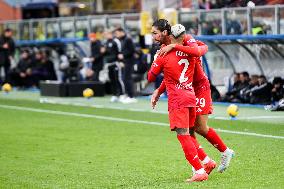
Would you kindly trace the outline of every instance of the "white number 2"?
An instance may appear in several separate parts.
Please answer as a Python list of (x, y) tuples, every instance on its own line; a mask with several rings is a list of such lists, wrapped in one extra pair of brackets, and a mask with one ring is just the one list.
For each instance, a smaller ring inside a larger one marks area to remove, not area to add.
[(177, 63), (180, 65), (185, 64), (185, 65), (180, 76), (179, 81), (181, 83), (186, 82), (188, 79), (188, 77), (185, 77), (185, 74), (189, 66), (189, 61), (186, 59), (182, 59)]

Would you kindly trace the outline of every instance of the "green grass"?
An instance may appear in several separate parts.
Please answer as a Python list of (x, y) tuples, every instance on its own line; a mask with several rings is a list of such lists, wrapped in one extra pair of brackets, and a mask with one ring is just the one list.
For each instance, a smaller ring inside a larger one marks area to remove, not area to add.
[[(168, 127), (124, 122), (117, 122), (99, 119), (60, 115), (2, 108), (0, 106), (0, 188), (143, 188), (247, 188), (283, 188), (284, 182), (284, 140), (231, 134), (219, 133), (227, 145), (235, 150), (236, 154), (229, 169), (223, 174), (213, 172), (207, 182), (188, 184), (183, 181), (191, 175), (191, 169), (184, 157), (183, 153), (174, 133), (170, 132)], [(148, 112), (137, 112), (122, 110), (47, 104), (41, 104), (36, 101), (11, 99), (5, 97), (0, 99), (0, 105), (6, 105), (28, 107), (40, 109), (79, 113), (148, 121), (167, 123), (167, 115)], [(210, 125), (214, 127), (228, 130), (252, 132), (280, 136), (284, 136), (284, 123), (277, 123), (238, 121), (210, 120)], [(220, 154), (203, 138), (199, 138), (200, 142), (211, 157), (219, 162)]]

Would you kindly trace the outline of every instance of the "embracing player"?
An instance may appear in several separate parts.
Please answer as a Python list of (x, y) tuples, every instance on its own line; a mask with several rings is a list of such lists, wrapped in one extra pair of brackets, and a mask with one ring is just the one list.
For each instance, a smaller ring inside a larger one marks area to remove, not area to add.
[[(194, 131), (201, 135), (205, 138), (216, 148), (221, 152), (221, 161), (217, 171), (222, 172), (229, 168), (230, 161), (234, 155), (234, 151), (228, 148), (213, 128), (208, 127), (207, 123), (208, 119), (208, 115), (212, 113), (213, 109), (211, 96), (210, 85), (209, 81), (203, 70), (202, 65), (200, 58), (197, 58), (199, 63), (195, 67), (193, 82), (193, 87), (195, 92), (197, 104), (195, 126)], [(159, 19), (153, 23), (152, 31), (153, 39), (161, 44), (167, 45), (162, 48), (159, 52), (160, 55), (164, 55), (168, 53), (172, 50), (179, 50), (183, 52), (188, 54), (192, 52), (192, 44), (197, 42), (189, 35), (184, 35), (183, 44), (184, 45), (170, 44), (169, 30), (170, 26), (167, 20), (163, 19)], [(193, 139), (198, 150), (198, 155), (204, 166), (206, 171), (208, 174), (216, 167), (216, 163), (212, 160), (209, 157), (204, 151), (195, 139), (194, 135), (192, 135)], [(161, 86), (153, 93), (151, 101), (153, 107), (155, 107), (160, 95), (165, 91), (165, 84), (166, 83), (162, 82)], [(201, 52), (200, 55), (204, 55)]]
[[(205, 171), (199, 160), (196, 148), (189, 133), (189, 128), (193, 128), (194, 126), (196, 111), (196, 99), (193, 87), (192, 88), (193, 76), (195, 67), (195, 63), (194, 59), (187, 54), (175, 49), (170, 52), (164, 56), (158, 56), (154, 61), (148, 74), (148, 81), (153, 82), (159, 74), (163, 72), (164, 76), (164, 83), (166, 87), (168, 94), (168, 109), (169, 113), (170, 127), (172, 131), (176, 131), (178, 139), (181, 145), (184, 152), (185, 156), (188, 161), (194, 168), (197, 172), (191, 178), (186, 181), (190, 182), (194, 182), (203, 181), (208, 179), (208, 175)], [(180, 25), (176, 25), (171, 28), (171, 39), (172, 43), (179, 44), (183, 45), (183, 39), (185, 34), (185, 30), (184, 26)]]

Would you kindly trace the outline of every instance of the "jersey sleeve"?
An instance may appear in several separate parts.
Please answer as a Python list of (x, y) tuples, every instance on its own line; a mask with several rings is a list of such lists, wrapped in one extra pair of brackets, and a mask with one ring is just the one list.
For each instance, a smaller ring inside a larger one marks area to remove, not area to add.
[(201, 56), (205, 55), (208, 51), (208, 47), (204, 42), (197, 40), (195, 41), (197, 42), (200, 53), (200, 57)]
[(176, 44), (175, 47), (175, 49), (183, 52), (191, 56), (198, 57), (199, 57), (201, 53), (200, 54), (200, 50), (197, 44), (197, 43), (193, 44), (189, 45), (191, 46), (185, 46)]
[(162, 72), (164, 60), (162, 57), (157, 57), (157, 58), (152, 64), (150, 69), (148, 73), (148, 77), (147, 77), (149, 82), (151, 82), (155, 81), (156, 77)]
[(165, 92), (166, 90), (166, 86), (164, 80), (163, 80), (158, 89), (159, 94), (161, 94)]
[(178, 50), (188, 54), (191, 56), (195, 56), (197, 57), (202, 56), (207, 53), (208, 49), (208, 47), (204, 42), (200, 41), (194, 39), (191, 35), (187, 34), (188, 35), (185, 35), (183, 43), (183, 47), (182, 45), (177, 45), (174, 47)]

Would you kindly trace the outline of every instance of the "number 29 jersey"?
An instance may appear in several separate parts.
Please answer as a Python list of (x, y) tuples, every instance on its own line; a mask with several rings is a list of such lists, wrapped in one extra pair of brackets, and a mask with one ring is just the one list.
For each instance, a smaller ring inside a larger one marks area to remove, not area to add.
[(196, 107), (196, 100), (194, 91), (192, 86), (195, 64), (194, 58), (189, 57), (187, 54), (177, 50), (173, 50), (164, 56), (158, 56), (156, 60), (154, 61), (148, 74), (148, 80), (151, 75), (155, 77), (163, 71), (164, 76), (164, 80), (166, 88), (168, 95), (168, 110), (174, 109), (178, 109), (188, 107)]

